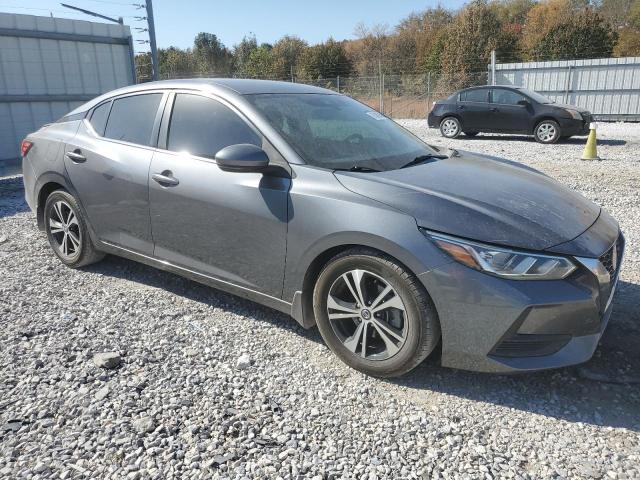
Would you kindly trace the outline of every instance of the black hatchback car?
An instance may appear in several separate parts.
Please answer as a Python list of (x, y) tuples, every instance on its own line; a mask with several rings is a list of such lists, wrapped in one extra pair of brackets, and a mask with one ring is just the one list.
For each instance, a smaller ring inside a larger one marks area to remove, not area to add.
[(435, 102), (428, 116), (428, 124), (430, 128), (439, 128), (442, 135), (448, 138), (455, 138), (462, 133), (468, 136), (474, 136), (480, 132), (497, 133), (509, 133), (533, 135), (538, 142), (550, 144), (571, 136), (588, 134), (592, 117), (590, 112), (575, 106), (558, 104), (538, 93), (524, 88), (504, 86), (487, 86), (470, 88), (458, 91), (444, 100)]

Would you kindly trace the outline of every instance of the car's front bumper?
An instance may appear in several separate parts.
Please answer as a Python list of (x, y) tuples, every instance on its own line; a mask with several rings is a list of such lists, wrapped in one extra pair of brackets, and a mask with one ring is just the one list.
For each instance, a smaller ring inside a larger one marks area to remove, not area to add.
[(591, 359), (611, 315), (613, 295), (619, 272), (619, 264), (611, 276), (597, 259), (586, 259), (568, 279), (547, 281), (529, 281), (507, 280), (477, 271), (454, 262), (420, 275), (420, 279), (433, 298), (439, 316), (442, 332), (442, 366), (487, 372), (513, 372), (555, 368), (581, 363)]

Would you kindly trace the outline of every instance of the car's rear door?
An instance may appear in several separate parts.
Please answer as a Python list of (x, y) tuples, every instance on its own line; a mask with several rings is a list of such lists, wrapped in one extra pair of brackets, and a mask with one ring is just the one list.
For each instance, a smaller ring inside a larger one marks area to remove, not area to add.
[(144, 254), (151, 254), (153, 250), (149, 212), (148, 173), (157, 137), (161, 108), (166, 94), (156, 91), (121, 96), (96, 106), (81, 124), (73, 141), (65, 145), (65, 168), (94, 229), (100, 240)]
[(488, 94), (489, 90), (485, 88), (477, 88), (463, 91), (459, 93), (457, 104), (457, 111), (462, 121), (462, 125), (463, 131), (483, 131), (490, 128), (488, 124), (489, 116), (489, 103)]
[(212, 158), (219, 150), (233, 144), (254, 144), (266, 149), (272, 162), (277, 153), (269, 150), (265, 139), (229, 104), (220, 99), (193, 93), (177, 92), (169, 99), (162, 122), (158, 148), (153, 157), (150, 172), (150, 201), (152, 228), (155, 245), (154, 256), (178, 266), (229, 283), (280, 298), (283, 284), (288, 213), (288, 196), (291, 180), (286, 174), (281, 176), (252, 172), (231, 172), (221, 170)]
[(520, 103), (527, 99), (521, 94), (512, 90), (504, 88), (492, 88), (490, 98), (490, 120), (496, 131), (519, 133), (528, 133), (530, 121), (532, 116), (530, 110), (531, 104)]

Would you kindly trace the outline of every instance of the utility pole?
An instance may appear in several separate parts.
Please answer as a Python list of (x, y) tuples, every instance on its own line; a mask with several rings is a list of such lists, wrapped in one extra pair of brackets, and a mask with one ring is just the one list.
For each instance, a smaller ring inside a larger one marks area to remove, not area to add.
[(495, 85), (496, 83), (496, 53), (495, 49), (491, 51), (491, 85)]
[(145, 5), (147, 14), (147, 18), (148, 26), (152, 65), (152, 79), (155, 81), (159, 79), (159, 67), (156, 42), (154, 19), (153, 14), (152, 0), (145, 0)]

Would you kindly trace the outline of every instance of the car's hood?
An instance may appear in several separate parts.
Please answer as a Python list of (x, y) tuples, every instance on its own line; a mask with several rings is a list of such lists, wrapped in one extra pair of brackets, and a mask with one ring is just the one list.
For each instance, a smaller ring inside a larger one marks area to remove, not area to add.
[(549, 104), (550, 106), (577, 111), (580, 113), (589, 113), (587, 109), (575, 105), (565, 104), (555, 103), (551, 103), (553, 104)]
[(351, 191), (376, 200), (415, 217), (419, 226), (436, 231), (480, 241), (534, 250), (543, 250), (574, 239), (591, 226), (599, 216), (600, 207), (556, 181), (537, 171), (517, 163), (461, 151), (457, 156), (404, 169), (375, 173), (335, 172), (338, 180)]

